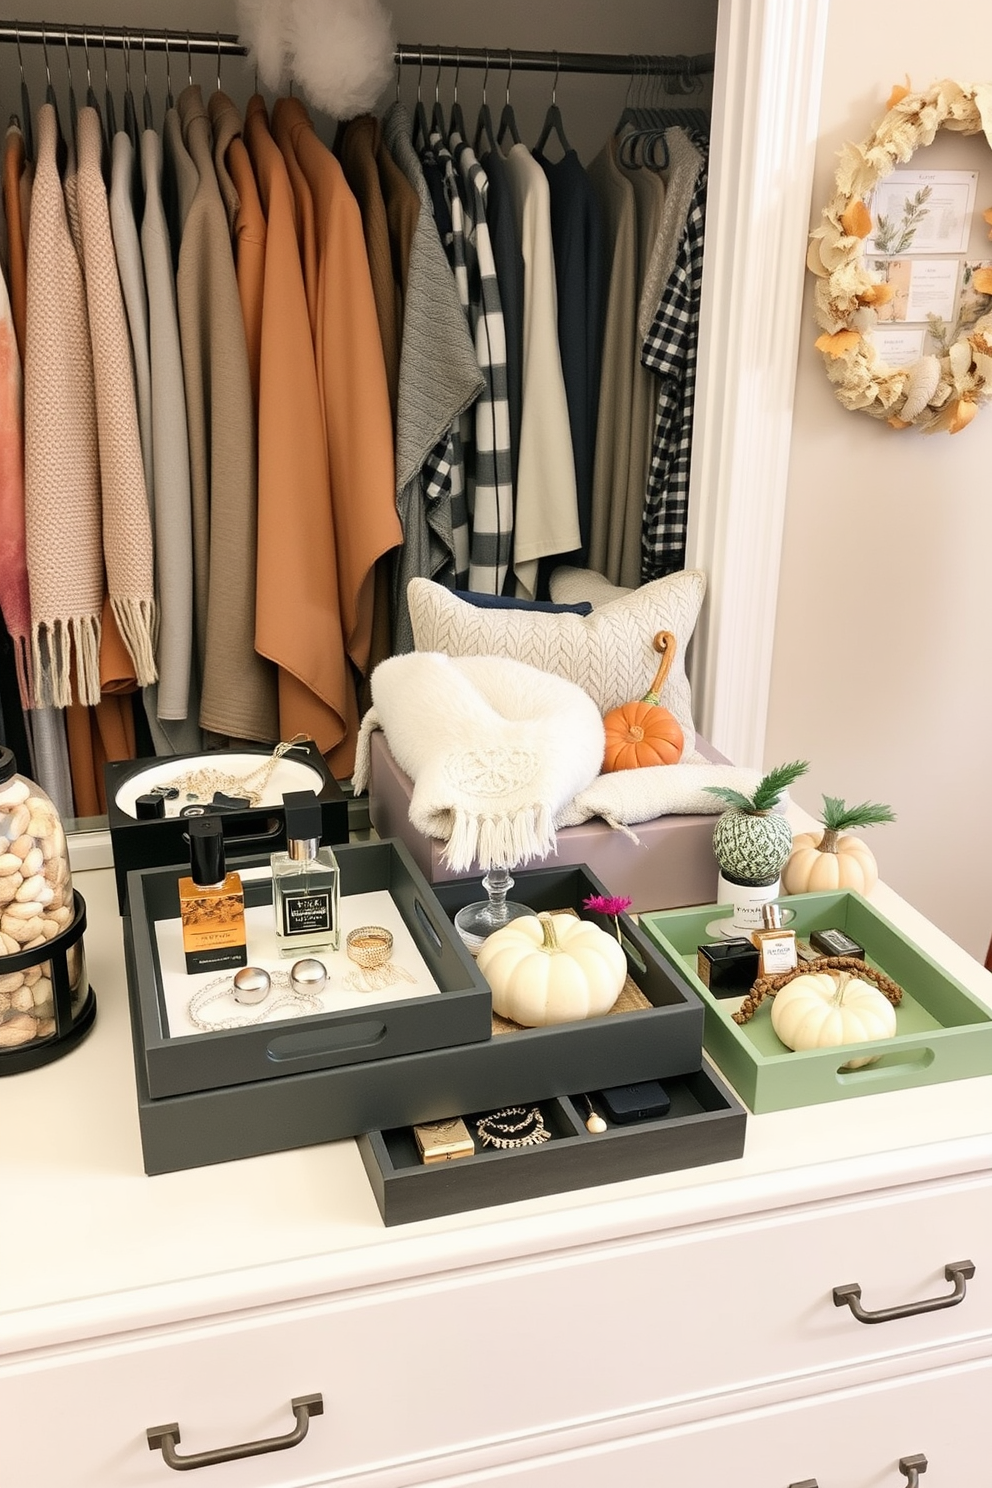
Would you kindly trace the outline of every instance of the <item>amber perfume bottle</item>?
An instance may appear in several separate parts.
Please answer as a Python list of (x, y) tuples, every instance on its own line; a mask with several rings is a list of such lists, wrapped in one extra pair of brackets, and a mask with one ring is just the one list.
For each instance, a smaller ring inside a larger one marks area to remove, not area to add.
[(271, 860), (275, 929), (281, 957), (298, 956), (306, 951), (339, 948), (339, 871), (337, 861), (331, 849), (320, 845), (322, 822), (320, 802), (313, 791), (286, 792), (284, 798), (287, 844), (286, 851), (273, 854)]
[(179, 879), (179, 894), (186, 967), (189, 974), (243, 967), (247, 964), (244, 894), (240, 874), (226, 872), (222, 824), (215, 815), (189, 818), (190, 875)]
[(764, 905), (762, 911), (763, 927), (752, 932), (751, 938), (759, 953), (759, 974), (763, 976), (774, 975), (796, 970), (798, 963), (797, 945), (795, 932), (782, 926), (780, 909), (776, 903)]

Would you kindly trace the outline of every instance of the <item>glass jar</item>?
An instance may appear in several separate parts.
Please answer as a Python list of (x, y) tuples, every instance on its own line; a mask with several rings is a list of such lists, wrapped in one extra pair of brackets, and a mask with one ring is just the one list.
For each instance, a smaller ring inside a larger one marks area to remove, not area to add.
[(65, 835), (57, 809), (43, 790), (19, 771), (11, 750), (0, 747), (0, 1073), (7, 1073), (55, 1058), (80, 1039), (93, 1020), (95, 1008), (88, 987), (82, 941), (86, 907), (73, 889)]

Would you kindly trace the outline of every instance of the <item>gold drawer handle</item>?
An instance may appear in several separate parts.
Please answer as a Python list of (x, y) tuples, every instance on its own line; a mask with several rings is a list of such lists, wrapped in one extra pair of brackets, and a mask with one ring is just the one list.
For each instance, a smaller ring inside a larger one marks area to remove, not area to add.
[(178, 1423), (146, 1429), (148, 1444), (151, 1451), (161, 1450), (164, 1463), (174, 1470), (185, 1471), (248, 1457), (287, 1449), (298, 1445), (307, 1435), (310, 1418), (324, 1413), (322, 1394), (315, 1394), (293, 1398), (290, 1403), (296, 1419), (296, 1427), (283, 1436), (268, 1438), (218, 1449), (182, 1456), (176, 1453), (175, 1446), (181, 1439)]
[[(927, 1471), (928, 1464), (925, 1454), (914, 1454), (899, 1460), (899, 1470), (907, 1478), (907, 1488), (919, 1488), (919, 1476)], [(808, 1479), (788, 1485), (791, 1488), (818, 1488), (817, 1479)]]
[(861, 1323), (873, 1324), (943, 1309), (959, 1304), (965, 1299), (967, 1281), (974, 1276), (976, 1267), (969, 1259), (958, 1263), (950, 1263), (944, 1267), (945, 1278), (954, 1283), (954, 1291), (944, 1296), (927, 1299), (921, 1302), (905, 1304), (871, 1311), (861, 1307), (861, 1287), (855, 1283), (834, 1287), (832, 1295), (836, 1307), (849, 1306), (854, 1317)]

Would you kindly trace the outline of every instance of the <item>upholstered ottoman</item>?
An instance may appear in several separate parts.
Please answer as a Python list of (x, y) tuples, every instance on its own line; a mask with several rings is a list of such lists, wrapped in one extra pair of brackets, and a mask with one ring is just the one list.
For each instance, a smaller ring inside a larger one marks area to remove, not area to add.
[[(527, 867), (540, 867), (551, 863), (588, 865), (613, 894), (631, 897), (634, 912), (710, 903), (716, 898), (718, 869), (711, 847), (716, 815), (665, 816), (637, 825), (634, 829), (641, 845), (597, 819), (559, 831), (557, 856), (530, 862)], [(372, 824), (379, 837), (398, 837), (404, 842), (431, 884), (459, 877), (443, 861), (444, 842), (423, 837), (411, 824), (408, 816), (412, 782), (394, 761), (383, 733), (375, 732), (371, 737), (369, 811)], [(727, 763), (724, 757), (696, 735), (695, 748), (713, 762)], [(474, 864), (469, 873), (481, 872)]]

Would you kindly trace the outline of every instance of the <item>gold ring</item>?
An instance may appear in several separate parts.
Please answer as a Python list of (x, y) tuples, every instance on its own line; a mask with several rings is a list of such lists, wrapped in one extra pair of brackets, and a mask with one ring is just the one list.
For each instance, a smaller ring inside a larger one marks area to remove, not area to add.
[(346, 938), (346, 948), (348, 957), (364, 969), (375, 969), (384, 965), (389, 961), (393, 947), (393, 934), (387, 929), (380, 926), (364, 926), (351, 931)]

